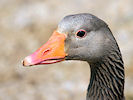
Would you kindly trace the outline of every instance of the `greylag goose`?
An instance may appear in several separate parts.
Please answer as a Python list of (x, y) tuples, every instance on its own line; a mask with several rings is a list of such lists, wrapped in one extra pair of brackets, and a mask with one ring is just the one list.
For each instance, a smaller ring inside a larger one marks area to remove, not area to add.
[(124, 100), (124, 83), (125, 79), (124, 70), (124, 66), (120, 50), (116, 41), (111, 31), (106, 23), (92, 14), (84, 13), (79, 14), (69, 15), (63, 18), (58, 25), (58, 28), (54, 31), (52, 36), (50, 38), (46, 44), (45, 44), (32, 54), (28, 56), (24, 59), (23, 64), (24, 66), (28, 66), (44, 64), (50, 64), (60, 62), (66, 60), (79, 60), (88, 62), (90, 65), (91, 73), (90, 82), (87, 91), (87, 95), (86, 100)]

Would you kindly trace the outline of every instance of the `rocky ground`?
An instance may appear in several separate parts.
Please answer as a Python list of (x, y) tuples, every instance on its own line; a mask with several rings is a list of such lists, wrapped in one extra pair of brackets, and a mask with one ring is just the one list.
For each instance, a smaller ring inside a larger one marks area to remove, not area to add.
[(33, 52), (48, 40), (54, 29), (55, 30), (58, 23), (63, 17), (69, 14), (88, 12), (93, 14), (97, 16), (107, 22), (118, 42), (122, 52), (125, 64), (126, 78), (125, 89), (125, 93), (127, 100), (133, 100), (133, 39), (133, 10), (132, 12), (133, 6), (133, 0), (100, 0), (0, 0), (0, 70), (0, 100), (85, 100), (86, 95), (86, 91), (89, 81), (90, 71), (88, 64), (84, 62), (76, 62), (78, 61), (70, 62), (64, 62), (51, 65), (45, 65), (32, 67), (28, 68), (24, 68), (21, 63), (22, 59), (26, 56)]

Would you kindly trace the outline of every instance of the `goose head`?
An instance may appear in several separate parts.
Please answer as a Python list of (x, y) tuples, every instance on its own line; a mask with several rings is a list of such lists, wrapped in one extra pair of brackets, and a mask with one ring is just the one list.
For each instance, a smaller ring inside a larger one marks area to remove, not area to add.
[(69, 15), (63, 18), (58, 25), (57, 29), (53, 32), (53, 34), (50, 38), (46, 44), (45, 44), (32, 54), (24, 59), (23, 64), (24, 66), (28, 66), (44, 64), (50, 64), (66, 60), (77, 60), (86, 61), (90, 63), (100, 61), (98, 60), (104, 59), (104, 57), (108, 55), (110, 50), (112, 49), (112, 45), (113, 45), (115, 41), (106, 23), (100, 19), (93, 15), (85, 13), (83, 13), (81, 14)]

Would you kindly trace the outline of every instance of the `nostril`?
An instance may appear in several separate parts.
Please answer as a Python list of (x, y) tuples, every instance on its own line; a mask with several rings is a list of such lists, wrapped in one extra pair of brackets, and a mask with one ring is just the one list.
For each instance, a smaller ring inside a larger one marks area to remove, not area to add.
[(50, 50), (50, 48), (46, 49), (45, 51), (43, 51), (42, 55), (46, 55)]

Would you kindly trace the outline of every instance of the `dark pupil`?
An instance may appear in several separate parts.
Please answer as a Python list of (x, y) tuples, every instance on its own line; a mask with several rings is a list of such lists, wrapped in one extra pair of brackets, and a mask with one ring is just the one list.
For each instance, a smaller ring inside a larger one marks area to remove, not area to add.
[(79, 31), (77, 34), (77, 36), (82, 37), (86, 34), (85, 33), (84, 31)]

